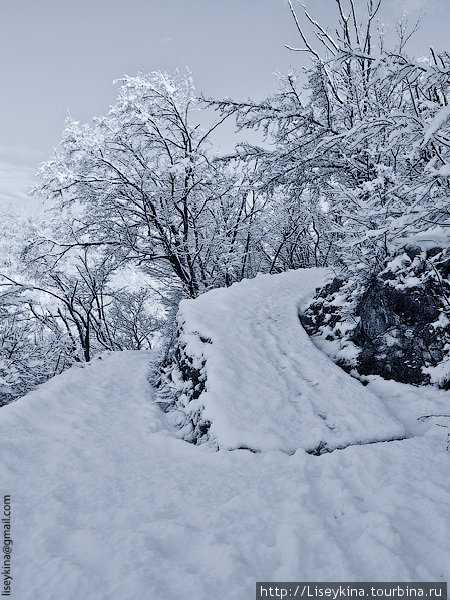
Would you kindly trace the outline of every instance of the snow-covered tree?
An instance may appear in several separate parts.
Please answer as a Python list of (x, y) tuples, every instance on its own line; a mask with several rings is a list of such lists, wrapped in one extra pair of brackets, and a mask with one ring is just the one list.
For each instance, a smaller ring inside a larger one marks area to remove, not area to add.
[[(397, 47), (388, 49), (375, 21), (382, 3), (369, 0), (359, 14), (353, 1), (337, 0), (337, 34), (332, 34), (304, 9), (304, 20), (313, 32), (310, 37), (290, 0), (289, 4), (301, 41), (301, 46), (292, 50), (308, 53), (312, 60), (306, 85), (302, 87), (293, 75), (283, 76), (281, 92), (262, 102), (214, 102), (223, 114), (236, 114), (239, 127), (261, 128), (274, 145), (269, 150), (247, 146), (241, 149), (250, 161), (258, 157), (262, 181), (270, 192), (285, 196), (287, 238), (293, 239), (299, 230), (318, 235), (321, 263), (335, 254), (348, 270), (380, 271), (387, 255), (413, 235), (433, 227), (449, 225), (450, 59), (448, 52), (437, 53), (431, 48), (429, 58), (409, 59), (405, 47), (409, 35), (400, 23)], [(298, 218), (297, 229), (288, 226), (293, 214)], [(306, 245), (302, 238), (298, 245)]]
[(210, 134), (226, 117), (221, 118), (206, 131), (201, 128), (196, 117), (200, 107), (190, 75), (157, 73), (121, 79), (117, 100), (105, 117), (95, 119), (91, 126), (68, 121), (55, 157), (42, 166), (39, 193), (56, 200), (59, 209), (70, 206), (74, 214), (66, 232), (67, 243), (75, 247), (99, 246), (110, 255), (137, 262), (158, 278), (165, 278), (181, 287), (183, 294), (194, 297), (207, 288), (228, 284), (248, 273), (246, 238), (256, 209), (248, 198), (249, 194), (241, 175), (215, 159), (210, 150)]
[(23, 263), (21, 256), (22, 243), (33, 230), (30, 220), (14, 212), (10, 207), (2, 211), (1, 218), (0, 245), (0, 406), (8, 403), (24, 394), (43, 381), (67, 368), (74, 361), (71, 352), (71, 342), (64, 331), (55, 323), (36, 318), (30, 303), (32, 294), (31, 287), (27, 285), (17, 285), (12, 282), (16, 279), (20, 279), (23, 274)]
[(88, 362), (95, 355), (105, 350), (146, 349), (152, 348), (158, 338), (164, 314), (158, 307), (151, 287), (145, 288), (142, 275), (138, 286), (136, 282), (137, 275), (129, 269), (125, 272), (124, 267), (113, 256), (102, 253), (98, 247), (83, 247), (60, 244), (55, 241), (63, 228), (57, 228), (54, 222), (40, 223), (36, 215), (33, 223), (23, 217), (5, 212), (2, 221), (4, 227), (1, 238), (2, 254), (0, 268), (0, 405), (6, 404), (25, 394), (38, 384), (70, 367), (73, 363)]

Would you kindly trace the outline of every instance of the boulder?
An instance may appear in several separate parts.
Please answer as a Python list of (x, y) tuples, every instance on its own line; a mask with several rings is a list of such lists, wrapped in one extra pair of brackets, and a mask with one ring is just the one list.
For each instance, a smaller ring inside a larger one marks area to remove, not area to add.
[(417, 384), (436, 383), (447, 389), (450, 385), (450, 368), (448, 375), (443, 365), (449, 358), (450, 341), (450, 323), (447, 317), (450, 311), (450, 285), (448, 279), (450, 271), (450, 250), (442, 248), (424, 250), (419, 247), (407, 246), (388, 259), (382, 271), (364, 279), (360, 276), (347, 280), (337, 279), (320, 291), (310, 306), (300, 317), (303, 325), (310, 335), (346, 370), (356, 369), (361, 375), (375, 374), (404, 383)]

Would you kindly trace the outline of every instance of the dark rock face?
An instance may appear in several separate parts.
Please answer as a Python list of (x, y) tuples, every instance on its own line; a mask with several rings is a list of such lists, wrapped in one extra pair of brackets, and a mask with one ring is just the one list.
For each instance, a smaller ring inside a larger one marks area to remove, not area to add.
[(450, 271), (450, 249), (435, 248), (425, 251), (419, 248), (408, 246), (386, 262), (385, 269), (364, 282), (355, 280), (346, 282), (335, 280), (321, 291), (301, 318), (302, 323), (308, 333), (325, 344), (329, 342), (330, 352), (337, 363), (347, 370), (354, 368), (362, 375), (376, 374), (405, 383), (420, 384), (434, 382), (447, 389), (450, 385), (450, 368), (448, 377), (442, 369), (438, 375), (433, 375), (433, 369), (448, 359), (450, 344), (450, 323), (447, 316), (450, 312), (450, 285), (448, 279)]
[(444, 357), (443, 345), (433, 324), (438, 321), (442, 310), (442, 303), (439, 296), (439, 291), (429, 281), (420, 287), (405, 288), (401, 290), (378, 278), (366, 290), (358, 301), (356, 312), (360, 319), (350, 338), (361, 350), (358, 360), (357, 370), (363, 374), (378, 374), (388, 379), (394, 379), (401, 382), (419, 384), (428, 382), (428, 377), (422, 371), (422, 367), (438, 364)]
[[(172, 340), (162, 361), (155, 365), (155, 371), (151, 376), (151, 382), (155, 387), (157, 392), (155, 400), (165, 412), (175, 411), (180, 407), (186, 408), (192, 402), (198, 399), (206, 388), (206, 359), (191, 356), (182, 340), (182, 327), (177, 332)], [(185, 440), (195, 444), (201, 443), (209, 438), (209, 431), (211, 423), (203, 418), (201, 408), (197, 406), (191, 410), (185, 410), (179, 413), (181, 420), (177, 424)], [(211, 340), (199, 336), (200, 341), (204, 344), (212, 344)]]

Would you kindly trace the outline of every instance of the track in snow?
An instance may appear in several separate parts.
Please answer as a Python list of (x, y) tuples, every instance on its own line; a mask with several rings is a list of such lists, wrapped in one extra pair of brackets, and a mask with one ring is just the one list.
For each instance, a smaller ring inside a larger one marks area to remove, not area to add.
[[(72, 368), (19, 401), (0, 410), (0, 493), (12, 495), (12, 600), (82, 600), (180, 600), (184, 598), (242, 600), (254, 597), (255, 580), (353, 581), (382, 579), (386, 581), (448, 580), (450, 559), (450, 488), (443, 430), (419, 423), (422, 435), (402, 442), (356, 446), (317, 459), (301, 450), (289, 456), (281, 452), (214, 452), (207, 446), (196, 447), (177, 438), (165, 421), (165, 416), (152, 402), (153, 392), (147, 381), (148, 353), (117, 352), (95, 361), (84, 369)], [(422, 414), (443, 413), (450, 394), (400, 386), (394, 389), (396, 396), (406, 390), (407, 402)]]
[(220, 448), (232, 449), (243, 448), (259, 451), (280, 449), (290, 454), (299, 448), (318, 454), (351, 445), (403, 439), (409, 434), (382, 400), (340, 369), (313, 344), (301, 325), (298, 316), (299, 306), (311, 298), (316, 288), (322, 285), (328, 273), (325, 269), (304, 269), (275, 275), (265, 275), (204, 294), (195, 300), (186, 300), (181, 303), (178, 317), (181, 331), (180, 342), (186, 354), (198, 364), (203, 364), (206, 372), (206, 390), (194, 401), (177, 403), (182, 423), (191, 421), (193, 414), (208, 428), (208, 440)]

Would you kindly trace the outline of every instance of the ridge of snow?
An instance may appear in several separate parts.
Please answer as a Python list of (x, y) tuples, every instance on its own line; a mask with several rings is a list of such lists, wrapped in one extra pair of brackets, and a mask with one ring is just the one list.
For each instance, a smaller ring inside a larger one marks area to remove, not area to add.
[(381, 399), (363, 387), (361, 383), (349, 377), (314, 345), (302, 327), (298, 317), (299, 307), (312, 297), (316, 288), (322, 286), (329, 273), (327, 269), (301, 269), (275, 275), (265, 275), (208, 292), (195, 299), (181, 302), (178, 317), (181, 344), (197, 365), (206, 361), (206, 388), (197, 399), (179, 408), (189, 422), (191, 414), (197, 412), (203, 421), (209, 423), (209, 440), (220, 448), (233, 449), (243, 447), (257, 450), (281, 450), (292, 452), (299, 448), (311, 451), (321, 446), (331, 450), (349, 445), (402, 438), (408, 434)]
[(447, 123), (450, 118), (450, 106), (445, 106), (440, 108), (428, 124), (428, 125), (424, 132), (424, 138), (423, 145), (426, 145), (431, 138)]

